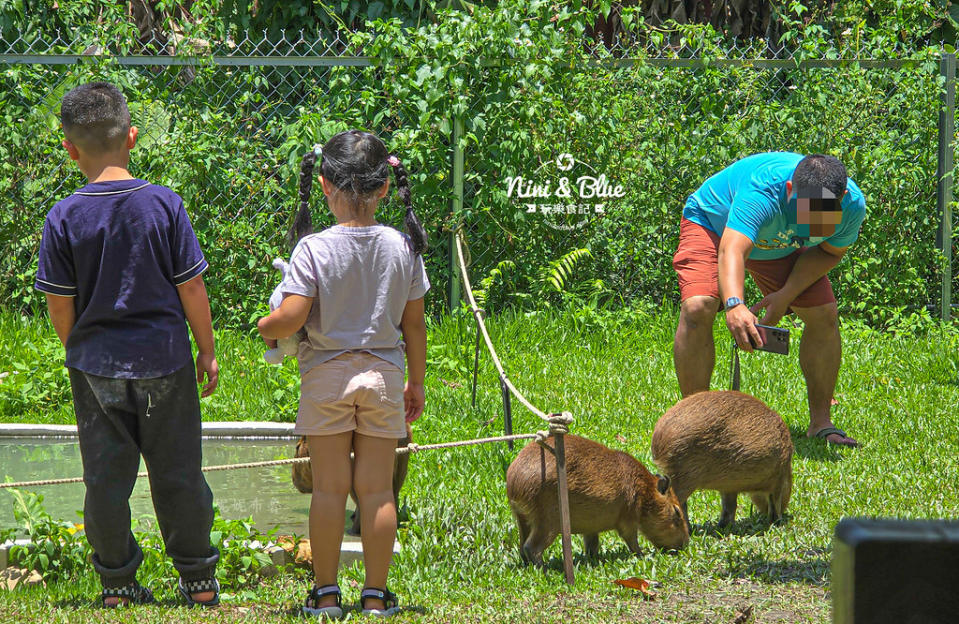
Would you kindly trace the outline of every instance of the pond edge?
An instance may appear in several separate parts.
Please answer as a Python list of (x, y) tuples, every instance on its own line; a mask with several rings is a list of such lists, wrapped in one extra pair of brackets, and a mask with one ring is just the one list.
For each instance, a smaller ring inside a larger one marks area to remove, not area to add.
[[(221, 422), (205, 422), (201, 423), (202, 437), (206, 439), (213, 438), (279, 439), (293, 439), (299, 437), (293, 433), (294, 423), (287, 423), (260, 421), (232, 422)], [(62, 425), (27, 423), (5, 423), (0, 425), (0, 438), (77, 438), (77, 425)]]

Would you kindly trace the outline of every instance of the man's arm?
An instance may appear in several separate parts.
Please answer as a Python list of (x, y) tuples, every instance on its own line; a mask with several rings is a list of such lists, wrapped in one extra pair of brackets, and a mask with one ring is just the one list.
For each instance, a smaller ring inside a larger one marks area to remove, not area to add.
[[(718, 256), (718, 274), (720, 294), (723, 301), (731, 297), (745, 298), (745, 261), (753, 247), (753, 242), (745, 235), (730, 228), (725, 228), (720, 242)], [(727, 327), (740, 348), (747, 352), (753, 350), (750, 338), (758, 345), (764, 344), (755, 326), (757, 319), (753, 312), (745, 305), (738, 305), (725, 311)]]
[(408, 377), (404, 395), (404, 400), (407, 422), (412, 422), (420, 417), (423, 411), (425, 403), (424, 381), (425, 377), (427, 336), (424, 312), (424, 297), (407, 302), (400, 324), (406, 346)]
[(803, 292), (837, 265), (849, 247), (836, 248), (825, 241), (818, 245), (807, 248), (798, 258), (790, 274), (781, 289), (766, 296), (754, 309), (764, 308), (766, 311), (761, 323), (771, 325), (776, 325), (785, 313), (790, 304)]
[(62, 344), (65, 346), (70, 333), (76, 321), (76, 316), (74, 304), (75, 297), (54, 295), (45, 292), (50, 319), (56, 333)]
[(218, 383), (218, 364), (215, 359), (214, 348), (214, 338), (209, 301), (202, 275), (198, 275), (192, 279), (176, 287), (188, 322), (198, 349), (196, 361), (197, 384), (203, 383), (205, 374), (206, 382), (202, 389), (201, 396), (206, 397), (213, 393)]

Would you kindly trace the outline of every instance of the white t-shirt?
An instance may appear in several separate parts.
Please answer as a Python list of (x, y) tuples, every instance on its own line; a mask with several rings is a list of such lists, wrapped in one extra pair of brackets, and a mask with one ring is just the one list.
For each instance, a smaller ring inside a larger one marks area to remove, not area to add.
[(313, 304), (305, 325), (306, 337), (299, 345), (298, 360), (301, 376), (312, 368), (345, 352), (353, 350), (366, 351), (394, 364), (401, 370), (405, 370), (405, 347), (400, 326), (406, 303), (423, 297), (430, 287), (421, 256), (414, 253), (408, 237), (394, 228), (379, 224), (365, 227), (334, 226), (301, 239), (292, 253), (288, 275), (280, 286), (284, 294), (295, 294), (314, 298)]

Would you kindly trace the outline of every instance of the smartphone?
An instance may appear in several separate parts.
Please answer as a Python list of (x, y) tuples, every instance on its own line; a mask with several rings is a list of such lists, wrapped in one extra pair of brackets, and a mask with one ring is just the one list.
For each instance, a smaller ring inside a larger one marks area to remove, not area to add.
[(788, 355), (789, 349), (789, 330), (784, 328), (756, 324), (755, 326), (764, 342), (763, 346), (757, 346), (753, 344), (754, 348), (765, 351), (786, 355)]

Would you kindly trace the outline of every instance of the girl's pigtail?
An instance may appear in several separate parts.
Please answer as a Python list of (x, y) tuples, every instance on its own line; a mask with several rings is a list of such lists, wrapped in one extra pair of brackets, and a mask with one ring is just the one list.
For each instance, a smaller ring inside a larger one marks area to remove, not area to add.
[(427, 249), (427, 235), (421, 223), (414, 213), (411, 201), (408, 174), (405, 168), (397, 156), (389, 155), (388, 162), (393, 169), (396, 180), (397, 193), (405, 206), (405, 224), (413, 245), (413, 249), (416, 254), (421, 254)]
[(300, 240), (313, 232), (313, 226), (309, 203), (312, 188), (314, 168), (318, 157), (322, 155), (321, 147), (317, 144), (313, 149), (303, 156), (300, 167), (299, 190), (299, 205), (293, 222), (287, 235), (288, 242), (292, 250)]

